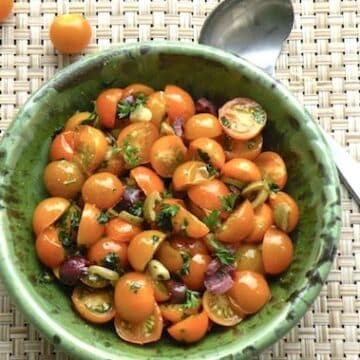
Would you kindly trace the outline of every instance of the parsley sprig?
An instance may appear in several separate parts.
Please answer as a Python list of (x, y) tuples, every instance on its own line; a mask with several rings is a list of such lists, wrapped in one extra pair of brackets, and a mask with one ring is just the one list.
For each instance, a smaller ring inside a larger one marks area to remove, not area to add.
[(160, 208), (160, 212), (157, 215), (155, 220), (156, 224), (161, 231), (167, 232), (171, 232), (173, 228), (171, 218), (177, 214), (179, 212), (180, 208), (179, 206), (170, 204), (162, 204)]
[(224, 265), (232, 265), (235, 261), (235, 256), (234, 252), (217, 240), (214, 235), (209, 235), (208, 240), (209, 244), (213, 250), (214, 254), (214, 255), (219, 261), (221, 263)]
[(233, 210), (237, 199), (239, 195), (238, 193), (231, 193), (228, 195), (222, 196), (220, 197), (222, 205), (222, 209), (223, 211), (227, 211), (229, 212)]
[(217, 210), (212, 210), (211, 213), (203, 218), (203, 221), (206, 225), (212, 232), (216, 231), (220, 224), (220, 222), (219, 218), (220, 212)]
[(102, 262), (103, 266), (117, 272), (122, 275), (124, 272), (120, 265), (120, 259), (118, 255), (113, 252), (109, 252), (103, 259)]
[(180, 252), (183, 262), (183, 264), (181, 269), (180, 272), (181, 275), (184, 276), (188, 275), (190, 271), (190, 264), (191, 258), (190, 254), (184, 251), (182, 251)]
[(183, 309), (190, 309), (194, 308), (198, 306), (200, 302), (200, 293), (196, 291), (188, 290), (186, 290), (185, 295), (185, 301), (183, 305), (182, 304)]
[(124, 142), (122, 148), (122, 153), (126, 164), (132, 167), (138, 165), (140, 159), (139, 156), (139, 148), (130, 143), (129, 139), (125, 137)]
[(136, 96), (135, 101), (130, 101), (127, 99), (122, 100), (118, 103), (117, 110), (118, 118), (121, 119), (128, 117), (137, 107), (145, 105), (147, 100), (145, 95), (141, 93)]

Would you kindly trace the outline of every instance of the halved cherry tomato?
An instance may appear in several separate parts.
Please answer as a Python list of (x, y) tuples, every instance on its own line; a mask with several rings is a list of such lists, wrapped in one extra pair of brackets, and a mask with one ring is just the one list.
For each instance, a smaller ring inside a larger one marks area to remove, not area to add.
[(203, 183), (214, 178), (215, 176), (209, 169), (207, 165), (203, 162), (199, 161), (189, 161), (184, 163), (177, 167), (173, 175), (172, 183), (174, 187), (174, 190), (179, 191), (183, 191), (190, 187), (191, 185), (195, 185)]
[(192, 213), (197, 217), (200, 219), (203, 219), (207, 214), (208, 216), (208, 211), (205, 210), (197, 205), (189, 198), (187, 200), (187, 206), (188, 210)]
[(168, 301), (171, 297), (171, 295), (169, 291), (165, 285), (163, 281), (159, 280), (152, 279), (152, 282), (154, 290), (154, 295), (156, 302), (163, 302)]
[(75, 114), (70, 117), (67, 121), (65, 125), (64, 132), (71, 131), (75, 131), (82, 123), (84, 121), (88, 119), (89, 119), (92, 114), (89, 112), (76, 112)]
[(262, 253), (258, 245), (248, 244), (240, 244), (236, 252), (236, 268), (238, 271), (247, 270), (253, 271), (264, 275), (264, 269), (262, 257)]
[(133, 224), (127, 222), (119, 218), (115, 218), (111, 220), (106, 224), (106, 226), (105, 231), (107, 236), (114, 240), (118, 242), (130, 242), (131, 239), (142, 231), (141, 228)]
[(159, 305), (162, 316), (165, 320), (169, 321), (172, 323), (177, 323), (183, 320), (187, 317), (198, 313), (200, 308), (201, 302), (197, 302), (199, 303), (195, 306), (190, 308), (184, 307), (184, 304), (163, 304)]
[(82, 318), (92, 323), (98, 324), (102, 324), (107, 322), (114, 318), (115, 314), (114, 299), (113, 290), (109, 288), (105, 289), (92, 289), (81, 285), (75, 288), (71, 297), (73, 303), (75, 308)]
[(293, 247), (292, 242), (288, 235), (284, 232), (271, 226), (265, 234), (262, 247), (262, 255), (265, 272), (268, 274), (275, 275), (279, 274), (286, 270), (291, 263), (293, 258)]
[(150, 280), (146, 275), (134, 272), (129, 272), (122, 276), (117, 282), (115, 289), (115, 305), (117, 316), (121, 319), (133, 323), (140, 323), (146, 320), (153, 312), (155, 308), (154, 290)]
[(225, 162), (225, 154), (223, 149), (221, 145), (216, 141), (210, 138), (200, 137), (190, 143), (189, 148), (188, 154), (188, 158), (192, 160), (199, 160), (207, 162), (214, 166), (215, 168), (220, 169), (224, 166)]
[(40, 261), (45, 265), (51, 268), (55, 268), (59, 266), (65, 259), (65, 251), (59, 239), (58, 232), (54, 227), (50, 226), (38, 234), (35, 245), (37, 255)]
[(167, 135), (169, 136), (164, 136), (155, 141), (151, 149), (150, 156), (151, 165), (160, 176), (165, 177), (172, 177), (175, 170), (185, 159), (186, 154), (187, 150), (182, 140), (178, 136), (174, 135)]
[(195, 105), (193, 100), (189, 93), (177, 86), (173, 85), (167, 85), (165, 88), (165, 96), (167, 107), (167, 112), (171, 122), (178, 118), (180, 118), (185, 121), (195, 114)]
[(256, 165), (252, 161), (245, 159), (240, 158), (236, 158), (227, 162), (222, 169), (222, 176), (230, 178), (235, 179), (245, 184), (252, 182), (261, 180), (261, 175), (260, 171)]
[(171, 245), (168, 241), (163, 241), (161, 245), (159, 247), (155, 255), (155, 256), (170, 272), (175, 273), (176, 273), (180, 271), (183, 265), (183, 259), (181, 255), (181, 252), (173, 247)]
[(108, 172), (113, 174), (117, 176), (121, 175), (124, 171), (125, 170), (125, 166), (124, 161), (122, 157), (118, 152), (114, 150), (114, 147), (110, 146), (108, 146), (105, 157), (104, 161), (100, 164), (100, 166), (97, 170), (97, 172)]
[(202, 302), (204, 310), (207, 314), (210, 319), (215, 323), (222, 326), (232, 326), (236, 325), (242, 321), (245, 315), (241, 316), (234, 312), (230, 304), (230, 300), (226, 294), (220, 294), (218, 295), (206, 290), (203, 296), (203, 302)]
[(147, 196), (154, 191), (163, 192), (165, 188), (163, 181), (154, 171), (146, 167), (142, 166), (137, 166), (139, 167), (134, 168), (130, 171), (130, 175), (145, 194)]
[(252, 100), (247, 98), (236, 98), (224, 104), (219, 110), (219, 118), (225, 133), (234, 139), (245, 141), (253, 138), (257, 136), (265, 126), (267, 120), (267, 116), (265, 111), (259, 104)]
[(256, 312), (260, 310), (269, 300), (271, 296), (270, 290), (267, 282), (263, 275), (256, 272), (250, 271), (236, 271), (233, 277), (234, 283), (233, 287), (227, 292), (227, 295), (234, 300), (234, 301), (245, 314), (251, 314)]
[(59, 197), (51, 197), (46, 199), (45, 199), (40, 202), (35, 209), (33, 214), (32, 225), (35, 235), (38, 235), (44, 230), (54, 223), (63, 215), (70, 205), (70, 203), (67, 199)]
[(180, 342), (189, 343), (193, 343), (198, 341), (202, 339), (205, 335), (208, 330), (209, 322), (209, 318), (204, 310), (202, 313), (195, 315), (190, 316), (184, 320), (175, 324), (168, 328), (169, 334), (176, 340)]
[(262, 204), (262, 205), (254, 210), (254, 227), (252, 231), (246, 238), (246, 242), (251, 243), (259, 243), (263, 241), (264, 235), (269, 228), (273, 224), (274, 220), (273, 217), (273, 213), (270, 207), (266, 204)]
[(72, 160), (74, 154), (75, 142), (75, 136), (73, 131), (66, 131), (57, 135), (54, 139), (50, 147), (50, 151), (49, 156), (51, 161), (60, 160), (64, 159), (70, 161)]
[(269, 182), (274, 183), (278, 186), (280, 190), (285, 186), (287, 179), (287, 171), (286, 166), (284, 161), (279, 154), (274, 152), (268, 151), (262, 153), (256, 158), (255, 163), (260, 170), (263, 178)]
[(288, 233), (294, 230), (299, 220), (300, 212), (297, 204), (291, 196), (284, 192), (280, 192), (276, 193), (271, 193), (269, 200), (270, 205), (273, 211), (276, 225), (282, 230)]
[(146, 107), (151, 110), (152, 116), (151, 121), (155, 126), (159, 128), (161, 123), (165, 118), (166, 114), (166, 102), (165, 95), (163, 91), (158, 91), (149, 95), (146, 102)]
[(90, 247), (87, 253), (87, 257), (89, 261), (97, 264), (98, 265), (108, 267), (110, 260), (114, 266), (116, 272), (116, 267), (123, 269), (125, 269), (127, 265), (127, 244), (123, 242), (118, 242), (106, 237), (99, 240)]
[(194, 256), (198, 254), (209, 255), (209, 254), (208, 250), (203, 240), (201, 239), (195, 239), (187, 237), (176, 235), (171, 238), (170, 242), (171, 246), (178, 250), (187, 252), (188, 253), (192, 256)]
[(193, 140), (204, 137), (209, 138), (216, 138), (222, 134), (222, 128), (218, 119), (218, 118), (211, 114), (207, 113), (202, 113), (194, 115), (185, 122), (184, 129), (184, 135), (187, 140)]
[(121, 319), (120, 317), (116, 316), (114, 324), (116, 332), (121, 339), (128, 342), (141, 345), (149, 343), (158, 341), (160, 339), (163, 329), (163, 320), (158, 306), (156, 304), (153, 313), (146, 319), (142, 322), (138, 323), (132, 323)]
[(221, 210), (223, 205), (222, 198), (230, 194), (230, 191), (224, 183), (216, 179), (214, 179), (198, 185), (191, 186), (188, 191), (188, 195), (192, 202), (199, 207), (203, 209), (210, 210)]
[(99, 209), (108, 209), (116, 205), (122, 198), (124, 188), (120, 180), (116, 176), (111, 173), (101, 172), (90, 176), (85, 182), (82, 188), (82, 195), (84, 202), (89, 203), (96, 205)]
[(98, 209), (95, 205), (91, 204), (85, 204), (80, 220), (78, 232), (77, 237), (77, 243), (78, 247), (85, 246), (89, 247), (101, 238), (103, 234), (105, 229), (104, 225), (99, 223), (98, 219), (101, 213), (100, 209)]
[(263, 142), (263, 138), (261, 134), (260, 134), (255, 137), (246, 141), (236, 140), (229, 137), (223, 140), (225, 151), (225, 155), (227, 160), (231, 160), (235, 158), (242, 158), (247, 159), (252, 161), (255, 160), (260, 153), (262, 149)]
[(132, 168), (142, 164), (148, 163), (150, 160), (150, 151), (153, 144), (157, 139), (159, 135), (158, 129), (152, 123), (144, 122), (137, 122), (139, 123), (134, 123), (125, 127), (120, 133), (117, 140), (117, 145), (122, 151), (123, 156), (125, 161), (125, 165), (129, 168)]
[(2, 21), (7, 17), (9, 16), (12, 10), (14, 3), (14, 1), (12, 0), (2, 0), (1, 6), (0, 9), (0, 21)]
[(96, 107), (99, 117), (101, 125), (107, 128), (111, 129), (115, 127), (116, 122), (117, 106), (119, 102), (122, 98), (124, 91), (118, 88), (110, 88), (112, 89), (107, 89), (100, 93), (96, 101)]
[(85, 177), (77, 164), (66, 160), (57, 160), (49, 163), (46, 167), (44, 171), (44, 181), (47, 191), (53, 196), (58, 196), (69, 199), (74, 198), (78, 195), (85, 181)]
[(143, 271), (148, 263), (153, 257), (156, 251), (167, 235), (157, 230), (148, 230), (140, 233), (133, 238), (130, 242), (128, 249), (128, 258), (129, 262), (133, 269), (137, 271)]
[(123, 90), (123, 94), (122, 98), (125, 99), (127, 96), (132, 95), (136, 95), (143, 94), (146, 96), (148, 96), (154, 93), (154, 89), (146, 85), (138, 83), (134, 83), (134, 84), (129, 85)]
[(215, 235), (216, 235), (217, 239), (223, 242), (239, 242), (243, 240), (250, 234), (254, 227), (254, 212), (250, 202), (246, 199), (242, 204), (238, 206), (235, 210), (229, 217), (222, 225)]
[(197, 254), (191, 258), (189, 265), (188, 274), (182, 277), (184, 283), (189, 289), (199, 291), (204, 289), (205, 272), (208, 266), (212, 259), (209, 255)]

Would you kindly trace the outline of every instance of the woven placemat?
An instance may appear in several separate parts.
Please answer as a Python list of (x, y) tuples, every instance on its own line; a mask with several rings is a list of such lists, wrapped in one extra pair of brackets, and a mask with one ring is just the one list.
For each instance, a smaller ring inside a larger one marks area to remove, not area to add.
[[(215, 0), (169, 1), (77, 0), (16, 0), (14, 14), (0, 26), (0, 131), (4, 131), (19, 108), (36, 89), (59, 69), (77, 58), (54, 54), (48, 35), (49, 26), (54, 15), (71, 11), (84, 13), (93, 26), (93, 40), (86, 52), (91, 52), (124, 42), (153, 39), (164, 39), (196, 41), (205, 17), (220, 1)], [(294, 0), (296, 16), (295, 26), (278, 60), (276, 75), (290, 89), (327, 131), (332, 132), (336, 140), (347, 149), (354, 158), (360, 159), (360, 92), (359, 71), (360, 1), (331, 0), (327, 1)], [(358, 207), (343, 187), (342, 204), (343, 227), (338, 254), (327, 282), (317, 300), (298, 325), (285, 337), (261, 355), (259, 359), (358, 359), (360, 352), (360, 214)], [(43, 339), (11, 302), (5, 289), (0, 283), (0, 360), (55, 360), (70, 359)]]

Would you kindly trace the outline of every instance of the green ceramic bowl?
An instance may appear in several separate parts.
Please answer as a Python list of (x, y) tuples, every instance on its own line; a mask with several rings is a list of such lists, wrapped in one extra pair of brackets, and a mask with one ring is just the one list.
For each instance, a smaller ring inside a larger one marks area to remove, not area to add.
[[(0, 230), (1, 234), (0, 255), (0, 273), (12, 298), (30, 321), (49, 339), (76, 359), (170, 359), (246, 359), (280, 339), (303, 315), (317, 296), (330, 269), (336, 250), (340, 224), (340, 204), (338, 176), (328, 150), (316, 125), (306, 111), (285, 88), (262, 71), (243, 60), (227, 53), (204, 46), (183, 43), (153, 42), (128, 45), (89, 56), (60, 71), (29, 99), (5, 134), (0, 146)], [(91, 110), (91, 103), (102, 90), (109, 87), (123, 87), (132, 82), (143, 82), (161, 90), (168, 83), (178, 84), (186, 89), (195, 97), (206, 96), (220, 104), (233, 97), (244, 96), (253, 98), (267, 110), (269, 120), (265, 133), (265, 148), (280, 152), (288, 166), (289, 178), (286, 190), (297, 200), (301, 210), (301, 221), (292, 236), (295, 246), (295, 259), (288, 271), (271, 282), (272, 300), (257, 314), (248, 318), (236, 327), (228, 329), (214, 329), (203, 341), (191, 346), (178, 345), (165, 336), (158, 343), (141, 347), (125, 343), (116, 336), (112, 325), (104, 327), (90, 325), (81, 319), (72, 309), (68, 291), (57, 283), (41, 284), (36, 279), (42, 268), (36, 258), (31, 223), (32, 213), (37, 203), (46, 196), (42, 181), (42, 172), (47, 160), (51, 134), (77, 110)]]

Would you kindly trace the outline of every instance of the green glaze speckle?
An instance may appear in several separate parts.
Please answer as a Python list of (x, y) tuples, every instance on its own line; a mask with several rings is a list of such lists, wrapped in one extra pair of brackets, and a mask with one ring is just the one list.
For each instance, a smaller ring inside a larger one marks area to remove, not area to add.
[[(208, 47), (183, 43), (156, 42), (128, 45), (87, 57), (59, 72), (27, 102), (3, 138), (0, 147), (0, 223), (2, 238), (0, 245), (0, 272), (11, 296), (33, 324), (52, 341), (77, 359), (173, 359), (246, 359), (278, 340), (300, 319), (318, 294), (329, 271), (336, 249), (340, 225), (340, 202), (338, 177), (327, 148), (316, 126), (309, 115), (284, 87), (255, 67), (234, 56)], [(72, 309), (68, 289), (54, 283), (44, 285), (37, 282), (36, 277), (41, 268), (34, 251), (34, 239), (31, 229), (31, 217), (36, 204), (46, 195), (42, 182), (42, 171), (46, 163), (51, 133), (77, 110), (91, 110), (91, 102), (103, 88), (116, 86), (123, 87), (132, 82), (142, 82), (159, 89), (170, 83), (178, 84), (191, 92), (194, 97), (207, 96), (218, 104), (237, 96), (248, 96), (259, 102), (267, 111), (269, 120), (265, 133), (265, 147), (281, 153), (287, 163), (290, 176), (286, 190), (298, 201), (302, 215), (299, 226), (292, 236), (295, 246), (295, 261), (286, 273), (271, 281), (273, 298), (261, 312), (245, 320), (235, 328), (227, 329), (216, 328), (200, 343), (186, 347), (177, 344), (166, 336), (159, 343), (141, 347), (122, 342), (116, 335), (112, 326), (94, 326), (82, 321)]]

